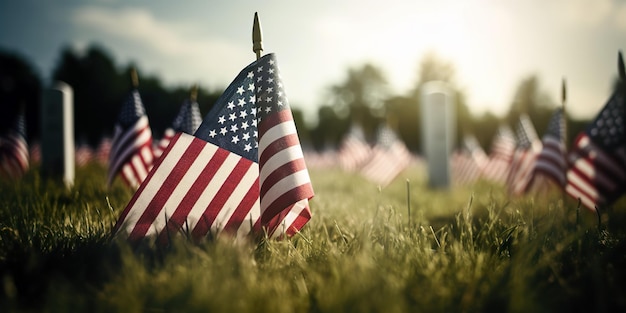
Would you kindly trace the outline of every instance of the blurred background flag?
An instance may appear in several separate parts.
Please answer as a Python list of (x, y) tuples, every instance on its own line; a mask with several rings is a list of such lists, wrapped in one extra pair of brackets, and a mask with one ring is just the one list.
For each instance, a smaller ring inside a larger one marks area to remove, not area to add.
[(382, 187), (387, 186), (399, 174), (408, 167), (412, 160), (412, 156), (404, 144), (387, 124), (378, 129), (377, 140), (372, 151), (371, 157), (362, 167), (361, 172), (366, 178)]
[(533, 124), (528, 115), (522, 114), (519, 118), (518, 124), (516, 129), (517, 145), (513, 157), (507, 179), (507, 184), (510, 194), (520, 195), (525, 192), (532, 177), (532, 174), (536, 160), (542, 148), (542, 145)]
[(458, 185), (469, 184), (474, 182), (480, 178), (483, 170), (488, 161), (488, 157), (478, 142), (478, 141), (474, 135), (466, 135), (464, 138), (462, 147), (453, 153), (450, 166), (451, 166), (451, 171), (453, 184)]
[(503, 183), (506, 181), (515, 150), (516, 146), (516, 139), (511, 129), (505, 125), (501, 125), (492, 142), (491, 149), (489, 157), (489, 161), (485, 168), (484, 177), (495, 182)]
[(177, 115), (173, 121), (171, 126), (166, 129), (162, 138), (154, 149), (154, 154), (155, 158), (159, 158), (163, 152), (168, 147), (169, 143), (176, 133), (181, 132), (192, 134), (197, 130), (201, 123), (202, 119), (197, 101), (194, 96), (183, 103)]
[(311, 216), (308, 201), (314, 194), (289, 106), (279, 74), (274, 54), (267, 54), (243, 69), (218, 100), (193, 136), (183, 133), (177, 134), (122, 213), (115, 227), (115, 232), (127, 234), (129, 240), (134, 241), (149, 235), (157, 235), (160, 242), (167, 242), (170, 235), (178, 231), (187, 231), (194, 239), (228, 233), (240, 238), (249, 234), (260, 235), (264, 232), (271, 237), (280, 237), (284, 234), (293, 235), (307, 223)]
[(15, 118), (13, 124), (4, 131), (0, 136), (0, 176), (7, 177), (13, 179), (19, 178), (29, 169), (29, 155), (28, 146), (26, 140), (26, 129), (24, 115), (21, 111)]
[(372, 150), (365, 138), (362, 128), (358, 125), (352, 124), (349, 131), (342, 140), (338, 152), (338, 158), (340, 166), (343, 170), (351, 172), (357, 170), (366, 162), (371, 158)]
[(138, 90), (135, 88), (131, 92), (122, 106), (115, 127), (109, 157), (108, 185), (110, 186), (118, 173), (125, 183), (133, 188), (137, 188), (146, 177), (153, 164), (152, 135), (147, 116)]
[(101, 164), (107, 164), (109, 158), (111, 147), (112, 142), (111, 138), (107, 136), (103, 136), (100, 141), (96, 149), (96, 157), (97, 161)]
[(593, 210), (598, 206), (609, 205), (626, 192), (626, 140), (624, 128), (625, 111), (624, 106), (624, 89), (618, 87), (606, 104), (587, 129), (578, 135), (568, 156), (570, 166), (566, 175), (567, 182), (565, 188), (566, 192), (575, 199), (580, 199), (583, 205)]
[(552, 181), (562, 188), (564, 187), (566, 182), (565, 173), (567, 166), (565, 155), (566, 152), (564, 138), (565, 140), (565, 120), (562, 108), (557, 108), (553, 114), (550, 120), (546, 134), (542, 137), (542, 149), (535, 164), (532, 180), (534, 184), (545, 178)]
[(83, 142), (81, 143), (80, 143), (76, 149), (75, 153), (75, 157), (76, 165), (81, 167), (86, 165), (90, 163), (94, 158), (94, 151), (87, 143)]

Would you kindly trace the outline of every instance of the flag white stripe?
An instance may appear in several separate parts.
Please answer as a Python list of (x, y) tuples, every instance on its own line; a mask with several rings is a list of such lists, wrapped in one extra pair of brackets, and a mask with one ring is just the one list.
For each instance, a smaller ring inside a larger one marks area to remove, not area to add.
[(216, 217), (215, 222), (211, 227), (211, 230), (214, 234), (218, 234), (226, 225), (230, 218), (249, 190), (257, 180), (258, 174), (256, 163), (253, 163), (243, 176), (241, 180), (236, 186), (223, 206)]
[(299, 217), (300, 213), (308, 207), (308, 199), (302, 199), (294, 204), (292, 208), (285, 217), (276, 230), (272, 233), (270, 238), (275, 239), (279, 237), (285, 233), (291, 226), (296, 220)]
[[(158, 234), (163, 230), (166, 224), (165, 221), (165, 214), (169, 220), (173, 216), (175, 212), (193, 184), (199, 176), (206, 164), (206, 160), (210, 157), (210, 152), (206, 149), (202, 149), (194, 161), (174, 187), (162, 207), (161, 208), (154, 209), (159, 211), (156, 220), (153, 222), (147, 234)], [(161, 210), (165, 210), (162, 213)]]
[(297, 134), (297, 129), (296, 131), (295, 125), (292, 120), (288, 120), (275, 125), (266, 131), (260, 139), (259, 144), (258, 151), (258, 155), (261, 156), (265, 150), (270, 144), (279, 139), (293, 134)]
[[(133, 205), (129, 210), (120, 230), (124, 229), (125, 225), (126, 235), (130, 234), (135, 227), (138, 221), (158, 191), (160, 187), (174, 167), (177, 165), (177, 162), (162, 162), (157, 172), (156, 170), (152, 177), (147, 183), (141, 194)], [(168, 155), (168, 160), (179, 160), (190, 144), (193, 137), (189, 136), (180, 136), (176, 145), (177, 149), (171, 149)]]
[(277, 169), (281, 166), (292, 161), (301, 159), (305, 158), (299, 145), (294, 145), (296, 146), (291, 146), (279, 151), (274, 154), (266, 161), (261, 169), (260, 177), (266, 177)]
[[(260, 211), (260, 198), (257, 196), (256, 200), (251, 209), (248, 213), (243, 223), (239, 227), (237, 231), (237, 237), (242, 237), (248, 234), (252, 231), (252, 226), (257, 222), (260, 217), (261, 212)], [(256, 166), (251, 167), (256, 169)]]
[[(217, 192), (226, 181), (231, 172), (235, 169), (241, 157), (233, 153), (229, 153), (224, 162), (220, 165), (211, 181), (206, 186), (202, 193), (201, 201), (196, 202), (188, 215), (191, 221), (197, 222), (195, 226), (190, 228), (194, 229), (198, 226), (202, 217), (208, 206), (215, 197)], [(211, 150), (211, 154), (215, 154), (218, 149), (218, 147), (212, 144), (206, 144)], [(214, 225), (204, 225), (208, 228)], [(208, 159), (203, 162), (205, 166)]]
[[(289, 174), (291, 175), (286, 176), (277, 182), (267, 191), (263, 197), (263, 203), (268, 205), (274, 202), (278, 198), (286, 192), (299, 186), (305, 185), (310, 183), (308, 172), (305, 167), (305, 169)], [(262, 208), (263, 212), (266, 208)]]

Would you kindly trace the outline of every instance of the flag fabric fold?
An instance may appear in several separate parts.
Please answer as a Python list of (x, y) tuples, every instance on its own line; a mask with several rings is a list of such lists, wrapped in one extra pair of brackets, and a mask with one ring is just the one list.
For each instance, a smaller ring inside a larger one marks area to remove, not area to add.
[(189, 99), (182, 104), (182, 105), (177, 115), (174, 119), (171, 126), (166, 129), (163, 136), (154, 149), (154, 155), (155, 159), (159, 158), (163, 152), (165, 150), (176, 133), (181, 132), (192, 134), (197, 130), (201, 123), (202, 119), (199, 108), (198, 103)]
[(144, 107), (138, 90), (133, 90), (123, 104), (115, 126), (109, 157), (109, 166), (107, 184), (110, 186), (115, 178), (118, 174), (128, 186), (135, 188), (139, 186), (146, 177), (152, 167), (154, 158), (152, 147), (152, 134)]
[(26, 130), (25, 121), (23, 113), (20, 113), (15, 119), (13, 124), (2, 134), (0, 136), (0, 176), (15, 179), (22, 177), (29, 167), (29, 154), (28, 145), (26, 139)]
[(569, 167), (566, 174), (566, 180), (565, 191), (575, 199), (580, 199), (581, 203), (590, 209), (595, 210), (596, 206), (600, 207), (611, 204), (626, 192), (626, 140), (624, 128), (625, 111), (624, 106), (624, 91), (620, 89), (613, 93), (607, 103), (587, 129), (578, 135), (568, 156)]
[(268, 54), (244, 68), (227, 88), (194, 134), (177, 133), (122, 213), (114, 229), (116, 233), (126, 235), (132, 242), (148, 236), (157, 236), (159, 242), (167, 242), (172, 234), (183, 232), (196, 239), (219, 236), (224, 233), (232, 235), (237, 238), (266, 234), (272, 238), (295, 234), (310, 220), (311, 214), (308, 202), (314, 194), (294, 123), (274, 55)]

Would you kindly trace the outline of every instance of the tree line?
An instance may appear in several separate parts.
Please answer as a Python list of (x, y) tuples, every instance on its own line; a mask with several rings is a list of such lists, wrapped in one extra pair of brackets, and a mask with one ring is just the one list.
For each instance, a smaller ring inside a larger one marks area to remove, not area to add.
[[(383, 71), (375, 65), (367, 63), (357, 67), (347, 69), (345, 80), (329, 85), (324, 91), (323, 103), (319, 107), (315, 126), (306, 124), (302, 111), (292, 104), (292, 111), (302, 144), (319, 150), (338, 146), (352, 124), (361, 125), (368, 140), (373, 141), (378, 127), (385, 123), (390, 123), (410, 150), (421, 153), (421, 135), (420, 88), (429, 81), (436, 80), (447, 82), (455, 93), (457, 126), (456, 142), (460, 142), (464, 134), (474, 134), (484, 148), (488, 147), (499, 126), (504, 122), (513, 128), (521, 114), (528, 114), (540, 135), (544, 133), (553, 110), (560, 104), (552, 100), (551, 93), (542, 89), (538, 76), (525, 77), (520, 81), (507, 113), (501, 117), (489, 112), (476, 116), (471, 113), (466, 102), (464, 92), (456, 84), (454, 66), (433, 54), (427, 54), (422, 58), (418, 68), (418, 78), (410, 91), (403, 95), (391, 94)], [(62, 49), (57, 63), (50, 76), (52, 81), (64, 81), (74, 89), (74, 120), (76, 141), (94, 146), (98, 144), (103, 136), (110, 136), (120, 108), (131, 87), (130, 74), (135, 65), (129, 64), (119, 67), (103, 47), (92, 45), (82, 55), (69, 48)], [(43, 87), (43, 82), (25, 57), (6, 51), (0, 51), (0, 127), (7, 128), (11, 119), (22, 107), (26, 114), (27, 134), (30, 140), (38, 140), (40, 133), (40, 105)], [(189, 98), (190, 86), (164, 86), (158, 77), (141, 75), (139, 88), (154, 135), (158, 138), (171, 123), (184, 99)], [(198, 102), (204, 117), (223, 91), (200, 85)], [(588, 121), (576, 121), (568, 118), (568, 138), (572, 138), (585, 127)]]

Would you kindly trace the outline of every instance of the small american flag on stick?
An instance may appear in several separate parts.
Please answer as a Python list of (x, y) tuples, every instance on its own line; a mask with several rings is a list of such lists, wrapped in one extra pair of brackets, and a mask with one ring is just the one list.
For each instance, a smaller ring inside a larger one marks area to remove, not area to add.
[(0, 134), (0, 176), (7, 177), (13, 179), (19, 178), (29, 169), (29, 153), (26, 138), (24, 115), (21, 112), (16, 118), (13, 125), (6, 130), (4, 134)]
[(109, 158), (108, 185), (110, 186), (118, 173), (125, 183), (133, 188), (137, 188), (146, 177), (153, 164), (152, 135), (147, 116), (139, 92), (135, 89), (130, 94), (122, 106), (114, 131)]
[(163, 152), (165, 150), (176, 133), (181, 132), (192, 134), (198, 129), (202, 121), (199, 108), (197, 102), (191, 99), (187, 99), (182, 105), (177, 115), (173, 121), (171, 126), (166, 129), (162, 138), (154, 150), (154, 154), (155, 158), (159, 158)]
[(559, 108), (554, 112), (548, 125), (548, 129), (542, 140), (543, 147), (537, 159), (533, 174), (533, 181), (537, 180), (538, 175), (542, 175), (553, 181), (562, 188), (565, 186), (566, 180), (565, 174), (567, 166), (565, 155), (565, 145), (564, 141), (565, 131), (565, 121), (562, 108)]
[(268, 54), (244, 68), (222, 95), (193, 136), (183, 133), (176, 134), (172, 141), (122, 213), (115, 227), (116, 232), (126, 234), (131, 242), (150, 235), (158, 236), (157, 240), (162, 243), (168, 242), (170, 235), (178, 231), (188, 232), (194, 240), (228, 233), (240, 238), (252, 234), (259, 235), (263, 230), (271, 237), (296, 234), (311, 217), (308, 201), (314, 194), (290, 109), (279, 74), (274, 55)]
[(624, 91), (620, 89), (614, 93), (595, 119), (586, 130), (578, 135), (568, 158), (570, 166), (567, 172), (565, 191), (575, 199), (580, 199), (582, 204), (594, 211), (596, 206), (609, 205), (626, 192), (626, 135), (624, 123), (625, 114), (624, 101)]

